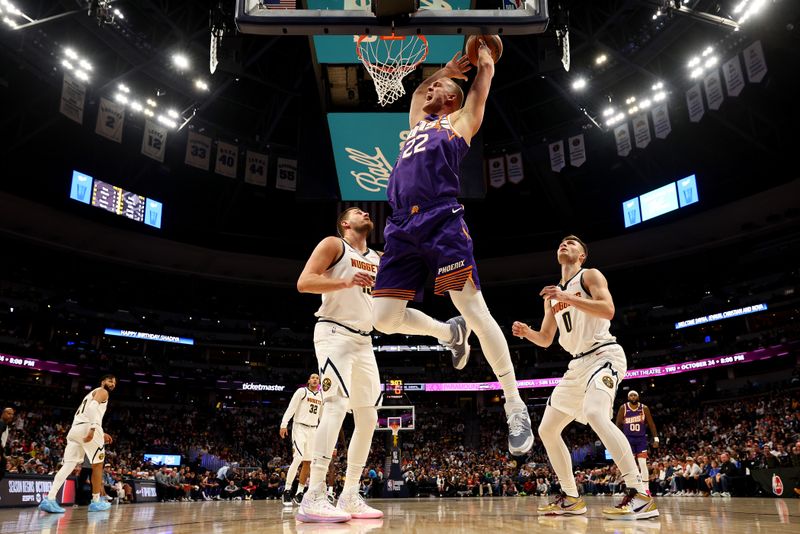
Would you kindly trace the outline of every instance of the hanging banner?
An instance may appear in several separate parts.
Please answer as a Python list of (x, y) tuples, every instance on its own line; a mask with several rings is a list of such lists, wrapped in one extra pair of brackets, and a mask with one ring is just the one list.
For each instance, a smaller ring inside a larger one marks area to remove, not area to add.
[(728, 96), (735, 97), (740, 94), (745, 84), (740, 61), (738, 56), (735, 56), (723, 64), (722, 68)]
[(495, 188), (502, 187), (506, 182), (505, 159), (502, 155), (501, 157), (491, 158), (488, 160), (489, 178), (490, 185)]
[(60, 107), (60, 112), (77, 123), (82, 124), (85, 96), (85, 85), (80, 81), (67, 72), (64, 72)]
[(246, 158), (245, 182), (264, 187), (266, 186), (267, 176), (268, 155), (248, 150), (247, 149)]
[(559, 172), (565, 167), (565, 163), (563, 141), (557, 141), (559, 142), (551, 143), (549, 146), (551, 169), (555, 172)]
[(218, 174), (232, 178), (236, 178), (238, 159), (238, 146), (220, 141), (218, 140), (216, 157), (215, 172)]
[(506, 169), (508, 177), (508, 181), (514, 184), (520, 183), (524, 178), (524, 172), (521, 153), (506, 154)]
[(580, 167), (586, 160), (585, 143), (583, 134), (581, 134), (568, 138), (570, 160), (570, 164), (575, 167)]
[(284, 158), (277, 158), (277, 165), (276, 188), (278, 189), (290, 191), (296, 191), (297, 181), (297, 160)]
[(657, 139), (665, 139), (671, 131), (671, 125), (666, 101), (662, 101), (662, 102), (655, 104), (651, 111), (655, 134)]
[(193, 131), (189, 131), (187, 141), (185, 160), (185, 164), (205, 171), (209, 171), (212, 138)]
[(155, 160), (163, 163), (164, 159), (165, 149), (167, 137), (167, 128), (149, 120), (146, 120), (141, 149), (142, 154)]
[(689, 89), (686, 93), (687, 108), (689, 113), (690, 122), (699, 122), (705, 113), (705, 108), (701, 92), (699, 85), (696, 84)]
[(717, 110), (721, 107), (724, 97), (719, 71), (714, 69), (704, 80), (704, 84), (709, 110)]
[(125, 119), (125, 110), (123, 105), (114, 102), (101, 97), (98, 113), (96, 127), (96, 133), (110, 140), (121, 143), (124, 119)]
[(757, 41), (745, 49), (744, 48), (743, 54), (748, 80), (752, 83), (758, 83), (763, 79), (767, 72), (767, 68), (763, 51), (760, 41)]
[(649, 125), (648, 114), (645, 112), (638, 115), (633, 118), (633, 125), (635, 145), (638, 149), (643, 149), (647, 147), (652, 139)]
[(631, 143), (629, 130), (627, 122), (615, 128), (614, 131), (618, 155), (625, 157), (630, 154), (632, 148)]

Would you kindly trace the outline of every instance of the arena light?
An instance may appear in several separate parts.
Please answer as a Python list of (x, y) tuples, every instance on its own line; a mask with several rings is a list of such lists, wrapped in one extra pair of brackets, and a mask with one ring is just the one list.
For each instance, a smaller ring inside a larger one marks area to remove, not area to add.
[(124, 14), (118, 9), (114, 9), (113, 13), (114, 13), (115, 16), (121, 20), (124, 20)]
[(660, 91), (653, 96), (653, 100), (656, 102), (660, 102), (666, 98), (666, 92), (662, 91)]
[(78, 68), (75, 72), (75, 76), (79, 79), (83, 81), (87, 81), (89, 80), (89, 76), (87, 72), (83, 70), (79, 69)]
[(700, 64), (702, 58), (695, 56), (688, 62), (687, 66), (690, 70)]
[(608, 107), (610, 108), (606, 108), (603, 112), (603, 116), (605, 117), (609, 117), (614, 114), (615, 110), (613, 107)]
[(699, 67), (695, 69), (690, 73), (690, 78), (694, 79), (699, 77), (702, 76), (703, 72), (703, 68)]
[(127, 104), (128, 100), (127, 96), (122, 93), (116, 93), (114, 99), (118, 102), (123, 104)]
[(61, 63), (63, 67), (69, 70), (73, 70), (75, 68), (73, 64), (69, 61), (67, 59), (63, 59)]
[(587, 86), (587, 82), (586, 79), (581, 77), (573, 81), (572, 85), (572, 89), (578, 91), (582, 90), (583, 89)]
[(188, 69), (190, 67), (190, 63), (188, 57), (180, 53), (175, 53), (172, 57), (173, 64), (179, 69), (184, 70)]
[(130, 89), (124, 84), (120, 83), (118, 86), (118, 89), (122, 92), (128, 94), (130, 93)]
[(663, 82), (661, 82), (659, 81), (650, 88), (654, 91), (657, 91), (663, 88)]
[(169, 118), (163, 115), (159, 115), (157, 118), (158, 122), (170, 128), (174, 129), (177, 127), (177, 123)]
[(702, 57), (706, 57), (711, 54), (712, 54), (714, 50), (713, 47), (709, 46), (702, 52)]
[(635, 102), (636, 101), (636, 97), (632, 96), (628, 98), (627, 98), (625, 102), (627, 106)]
[(196, 81), (195, 79), (195, 87), (200, 90), (204, 91), (208, 91), (209, 87), (207, 83), (201, 79), (197, 79)]
[(80, 67), (84, 70), (88, 72), (90, 72), (93, 70), (93, 66), (86, 60), (84, 59), (80, 59), (79, 62)]
[(175, 110), (173, 109), (169, 109), (167, 112), (168, 116), (174, 119), (176, 119), (179, 117), (179, 113)]
[(149, 98), (146, 100), (146, 104), (149, 106), (154, 108), (157, 107), (157, 103), (153, 100)]
[(742, 12), (746, 7), (750, 0), (743, 0), (734, 8), (733, 12), (734, 14), (738, 14)]
[(628, 114), (631, 115), (632, 115), (639, 111), (639, 107), (635, 105), (628, 109)]
[(718, 57), (716, 56), (711, 56), (706, 60), (705, 65), (704, 65), (706, 69), (709, 69), (716, 65), (718, 61)]
[(141, 112), (144, 108), (140, 102), (136, 101), (132, 101), (130, 105), (131, 109), (136, 112)]
[(595, 60), (595, 64), (597, 65), (601, 65), (607, 62), (608, 57), (604, 54), (600, 54)]
[(78, 61), (78, 55), (73, 49), (69, 48), (65, 48), (64, 51), (65, 56), (70, 59)]
[(7, 25), (12, 28), (16, 28), (17, 26), (16, 22), (15, 22), (7, 16), (6, 15), (3, 19), (3, 22)]
[(154, 116), (154, 112), (148, 108), (145, 108), (144, 110), (144, 114), (149, 117), (153, 117)]
[(650, 99), (645, 99), (639, 103), (639, 107), (643, 109), (646, 109), (650, 107), (652, 103)]

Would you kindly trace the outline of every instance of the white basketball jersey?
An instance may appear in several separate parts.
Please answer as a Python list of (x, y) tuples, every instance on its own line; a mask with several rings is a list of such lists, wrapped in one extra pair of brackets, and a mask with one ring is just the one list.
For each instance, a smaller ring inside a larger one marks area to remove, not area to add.
[(322, 409), (322, 393), (319, 391), (314, 392), (305, 387), (304, 397), (301, 401), (294, 414), (294, 422), (312, 427), (317, 427)]
[[(372, 303), (371, 288), (354, 287), (322, 294), (322, 304), (315, 316), (321, 319), (327, 319), (358, 330), (369, 332), (373, 331), (372, 316)], [(342, 240), (343, 248), (342, 256), (322, 275), (334, 279), (350, 279), (358, 272), (365, 272), (375, 278), (380, 260), (378, 253), (370, 249), (363, 255), (350, 246), (346, 241)]]
[[(74, 416), (73, 427), (77, 424), (92, 423), (92, 422), (86, 413), (86, 408), (89, 402), (91, 402), (94, 392), (102, 388), (95, 388), (85, 396)], [(102, 422), (109, 402), (99, 403), (98, 409), (100, 416), (100, 420), (96, 422), (98, 424), (102, 426)]]
[[(587, 351), (597, 344), (615, 341), (615, 337), (610, 334), (610, 321), (584, 312), (567, 303), (560, 302), (550, 299), (551, 310), (554, 314), (559, 333), (559, 343), (565, 350), (573, 355), (577, 355)], [(586, 270), (582, 269), (564, 285), (559, 284), (559, 288), (564, 292), (591, 299), (591, 295), (583, 285), (583, 274)]]

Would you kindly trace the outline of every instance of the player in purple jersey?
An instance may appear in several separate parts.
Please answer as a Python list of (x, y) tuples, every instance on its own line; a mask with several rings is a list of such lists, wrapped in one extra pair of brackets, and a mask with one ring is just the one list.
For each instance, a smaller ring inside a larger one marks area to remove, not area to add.
[(648, 444), (646, 433), (646, 426), (649, 427), (653, 440), (653, 448), (658, 448), (659, 442), (655, 424), (649, 409), (646, 405), (640, 403), (638, 392), (631, 390), (628, 394), (628, 402), (620, 406), (616, 421), (617, 426), (622, 429), (627, 438), (636, 457), (644, 483), (649, 484), (649, 472), (647, 464), (648, 454), (647, 450)]
[[(468, 336), (474, 330), (480, 342), (485, 356), (502, 386), (506, 401), (505, 410), (509, 426), (509, 452), (519, 456), (530, 450), (534, 440), (527, 408), (520, 396), (506, 340), (499, 326), (491, 315), (482, 295), (469, 231), (464, 221), (464, 208), (457, 200), (460, 178), (460, 164), (469, 149), (470, 141), (480, 128), (494, 70), (494, 63), (487, 46), (481, 41), (478, 56), (477, 74), (467, 97), (453, 79), (467, 80), (466, 72), (472, 69), (466, 57), (457, 53), (444, 67), (422, 82), (413, 94), (409, 115), (410, 132), (394, 166), (388, 185), (388, 200), (394, 210), (385, 227), (385, 251), (372, 294), (375, 299), (373, 310), (375, 328), (381, 332), (433, 336), (451, 349), (455, 368), (463, 369), (469, 356)], [(448, 293), (461, 315), (446, 322), (437, 321), (417, 310), (407, 308), (407, 301), (421, 301), (424, 284), (431, 270), (436, 274), (434, 293), (440, 295)]]

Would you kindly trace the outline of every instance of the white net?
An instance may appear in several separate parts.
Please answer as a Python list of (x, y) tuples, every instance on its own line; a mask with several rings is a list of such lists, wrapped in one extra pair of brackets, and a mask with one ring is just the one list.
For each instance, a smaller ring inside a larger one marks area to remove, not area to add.
[(224, 31), (222, 28), (212, 28), (211, 32), (210, 45), (210, 50), (209, 63), (210, 73), (214, 74), (218, 64), (218, 47), (221, 41)]
[(358, 40), (356, 46), (358, 55), (373, 80), (379, 99), (379, 103), (383, 106), (390, 104), (404, 95), (405, 91), (402, 81), (404, 77), (414, 70), (426, 58), (428, 51), (428, 44), (426, 38), (420, 35), (406, 36), (369, 36), (361, 35)]

